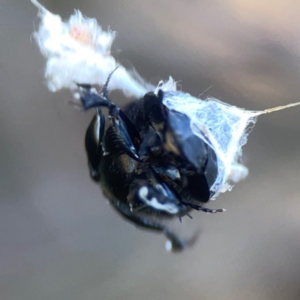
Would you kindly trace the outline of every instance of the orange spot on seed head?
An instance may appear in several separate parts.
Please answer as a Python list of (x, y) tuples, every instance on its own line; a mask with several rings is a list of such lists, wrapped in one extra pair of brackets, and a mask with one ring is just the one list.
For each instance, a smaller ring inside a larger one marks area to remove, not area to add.
[(85, 45), (93, 46), (94, 44), (91, 33), (87, 28), (83, 26), (77, 25), (78, 26), (71, 27), (69, 31), (69, 33), (73, 39), (74, 38), (77, 41)]

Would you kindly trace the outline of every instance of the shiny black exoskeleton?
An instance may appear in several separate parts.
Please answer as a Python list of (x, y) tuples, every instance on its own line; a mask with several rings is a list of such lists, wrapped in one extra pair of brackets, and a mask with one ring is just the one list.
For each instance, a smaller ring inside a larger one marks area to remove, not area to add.
[[(151, 91), (141, 99), (133, 102), (122, 110), (109, 99), (107, 93), (107, 83), (100, 94), (94, 89), (87, 85), (79, 85), (81, 103), (84, 109), (96, 108), (96, 114), (88, 128), (86, 134), (85, 143), (91, 177), (101, 185), (105, 196), (109, 199), (112, 206), (123, 216), (138, 226), (162, 232), (166, 235), (170, 242), (173, 250), (182, 250), (190, 241), (183, 241), (165, 225), (163, 221), (168, 218), (185, 216), (193, 209), (211, 213), (223, 211), (222, 209), (210, 209), (202, 207), (212, 196), (210, 189), (217, 176), (217, 159), (214, 151), (198, 137), (194, 135), (190, 127), (190, 121), (187, 116), (176, 111), (169, 110), (162, 102), (164, 94), (161, 90), (157, 95)], [(103, 107), (107, 107), (110, 124), (106, 130), (105, 126), (105, 118), (101, 111)]]

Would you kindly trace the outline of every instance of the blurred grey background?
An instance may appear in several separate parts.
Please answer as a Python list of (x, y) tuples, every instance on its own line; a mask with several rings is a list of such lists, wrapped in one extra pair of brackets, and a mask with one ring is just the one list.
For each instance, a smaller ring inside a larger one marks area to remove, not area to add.
[[(31, 37), (37, 14), (36, 8), (27, 0), (0, 0), (0, 141), (0, 300), (33, 300), (56, 299), (69, 300), (211, 299), (257, 299), (261, 300), (300, 299), (300, 112), (300, 107), (260, 117), (244, 149), (244, 160), (250, 171), (248, 178), (210, 204), (211, 207), (226, 207), (227, 213), (215, 215), (194, 213), (193, 225), (201, 229), (201, 237), (195, 246), (183, 253), (175, 255), (164, 252), (164, 236), (138, 230), (121, 219), (106, 203), (99, 188), (89, 178), (83, 142), (85, 130), (93, 114), (76, 111), (68, 102), (72, 98), (68, 91), (53, 94), (46, 89), (43, 76), (44, 60)], [(254, 110), (267, 108), (300, 100), (300, 0), (215, 0), (207, 1), (185, 0), (123, 0), (80, 0), (56, 1), (44, 0), (43, 4), (50, 10), (67, 18), (77, 7), (87, 16), (96, 18), (103, 27), (119, 31), (113, 50), (117, 59), (126, 66), (134, 66), (143, 77), (155, 84), (170, 75), (180, 81), (183, 90), (204, 98), (212, 96), (232, 104)]]

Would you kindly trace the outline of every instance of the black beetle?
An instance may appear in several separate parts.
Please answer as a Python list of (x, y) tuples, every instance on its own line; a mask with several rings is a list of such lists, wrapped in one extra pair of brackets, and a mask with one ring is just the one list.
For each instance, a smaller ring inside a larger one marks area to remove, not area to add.
[[(96, 114), (92, 120), (86, 132), (85, 143), (91, 177), (101, 185), (105, 196), (119, 213), (127, 219), (141, 227), (163, 232), (169, 240), (169, 245), (173, 251), (183, 250), (192, 241), (183, 241), (163, 223), (163, 219), (187, 216), (192, 209), (209, 213), (223, 212), (223, 209), (209, 209), (202, 206), (212, 197), (210, 188), (216, 178), (218, 169), (215, 151), (193, 133), (189, 125), (188, 117), (163, 105), (162, 100), (165, 94), (160, 89), (157, 94), (149, 92), (141, 99), (132, 102), (122, 110), (109, 99), (107, 91), (109, 77), (100, 94), (89, 85), (79, 85), (79, 91), (77, 95), (84, 110), (96, 108)], [(106, 130), (105, 126), (105, 118), (101, 110), (102, 106), (107, 108), (110, 124)]]

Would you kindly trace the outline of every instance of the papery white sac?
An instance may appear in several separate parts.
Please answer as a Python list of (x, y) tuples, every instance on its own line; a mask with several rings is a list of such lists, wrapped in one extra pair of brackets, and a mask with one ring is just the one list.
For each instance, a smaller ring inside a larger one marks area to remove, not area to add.
[(248, 174), (248, 169), (242, 163), (242, 146), (246, 144), (248, 136), (255, 124), (258, 116), (291, 107), (300, 105), (300, 102), (290, 104), (260, 111), (251, 111), (236, 107), (220, 101), (214, 98), (210, 98), (203, 100), (194, 97), (187, 93), (176, 91), (176, 84), (171, 77), (166, 83), (160, 82), (159, 87), (165, 91), (163, 100), (163, 104), (169, 109), (185, 114), (190, 120), (190, 127), (193, 133), (200, 138), (215, 151), (217, 158), (218, 173), (215, 181), (210, 189), (212, 201), (221, 193), (231, 190), (232, 186), (239, 181), (244, 179)]
[(190, 121), (190, 125), (192, 132), (200, 138), (215, 151), (217, 158), (218, 174), (216, 179), (210, 190), (213, 200), (220, 193), (231, 189), (233, 183), (237, 182), (245, 178), (248, 173), (248, 169), (240, 163), (242, 152), (241, 148), (247, 142), (247, 136), (250, 132), (250, 127), (253, 127), (256, 121), (257, 112), (249, 111), (232, 106), (213, 98), (203, 100), (192, 97), (190, 94), (177, 91), (178, 92), (165, 92), (163, 102), (168, 109), (177, 111), (189, 117)]
[(125, 95), (132, 96), (141, 97), (147, 92), (149, 87), (135, 78), (122, 66), (118, 64), (110, 54), (110, 49), (116, 34), (112, 31), (103, 31), (95, 19), (84, 18), (80, 11), (76, 10), (74, 14), (70, 18), (68, 22), (63, 22), (59, 16), (53, 14), (47, 10), (35, 0), (31, 0), (34, 5), (38, 7), (41, 21), (38, 30), (33, 34), (36, 40), (42, 53), (47, 59), (45, 71), (45, 77), (48, 84), (48, 88), (52, 91), (56, 91), (63, 88), (76, 89), (76, 83), (96, 84), (103, 85), (106, 81), (110, 73), (118, 66), (109, 84), (110, 90), (119, 89), (123, 91)]

